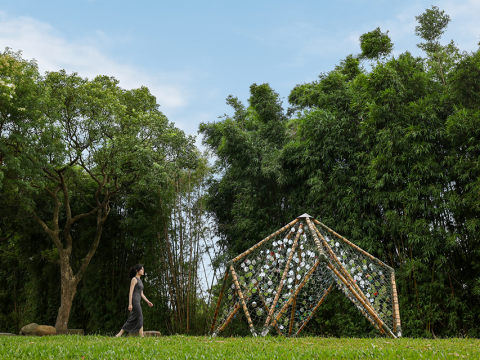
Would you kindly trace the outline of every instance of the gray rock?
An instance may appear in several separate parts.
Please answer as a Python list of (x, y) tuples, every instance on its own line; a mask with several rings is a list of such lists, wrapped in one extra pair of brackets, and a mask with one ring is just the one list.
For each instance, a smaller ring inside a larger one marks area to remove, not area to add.
[(38, 336), (43, 336), (56, 335), (56, 329), (52, 326), (43, 325), (39, 325), (36, 329), (35, 331), (35, 335)]
[(26, 335), (31, 336), (36, 335), (35, 332), (39, 324), (33, 323), (30, 324), (26, 325), (25, 326), (21, 328), (20, 333), (22, 335)]
[(17, 336), (15, 334), (9, 333), (0, 333), (0, 336)]

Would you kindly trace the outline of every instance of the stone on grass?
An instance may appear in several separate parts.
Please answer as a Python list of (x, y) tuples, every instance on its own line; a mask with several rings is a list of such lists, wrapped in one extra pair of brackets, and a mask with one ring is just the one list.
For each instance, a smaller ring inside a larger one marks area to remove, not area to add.
[(35, 335), (35, 332), (37, 328), (39, 325), (35, 323), (31, 323), (31, 324), (26, 325), (20, 329), (20, 335), (25, 335), (30, 336)]
[(0, 336), (17, 336), (15, 334), (9, 333), (4, 333), (0, 332)]
[(56, 329), (52, 326), (44, 325), (40, 325), (36, 328), (35, 335), (39, 336), (43, 336), (56, 335)]

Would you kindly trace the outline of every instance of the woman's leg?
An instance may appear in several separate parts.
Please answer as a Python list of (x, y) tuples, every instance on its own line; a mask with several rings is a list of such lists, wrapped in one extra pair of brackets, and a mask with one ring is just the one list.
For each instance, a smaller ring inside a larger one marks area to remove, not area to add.
[(139, 331), (139, 333), (140, 337), (144, 337), (143, 330), (143, 326), (142, 326)]
[(125, 331), (122, 329), (120, 331), (115, 337), (121, 337)]

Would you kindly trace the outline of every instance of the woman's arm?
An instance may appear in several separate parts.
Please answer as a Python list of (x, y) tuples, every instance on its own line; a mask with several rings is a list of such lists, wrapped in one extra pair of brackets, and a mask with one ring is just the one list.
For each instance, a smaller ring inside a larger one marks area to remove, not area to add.
[(133, 277), (131, 281), (129, 295), (129, 303), (128, 310), (131, 311), (132, 311), (133, 307), (132, 304), (132, 300), (134, 288), (137, 282), (136, 277)]
[(143, 293), (143, 291), (142, 289), (141, 296), (143, 299), (143, 300), (147, 302), (150, 307), (153, 306), (153, 303), (150, 302)]

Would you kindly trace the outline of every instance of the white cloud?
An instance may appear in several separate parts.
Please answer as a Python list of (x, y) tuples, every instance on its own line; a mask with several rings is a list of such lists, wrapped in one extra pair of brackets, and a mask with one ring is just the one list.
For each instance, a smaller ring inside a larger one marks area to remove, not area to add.
[(465, 1), (443, 1), (438, 5), (440, 9), (445, 11), (451, 17), (451, 21), (444, 36), (445, 39), (452, 39), (459, 44), (460, 49), (469, 51), (478, 49), (477, 42), (478, 44), (480, 33), (480, 23), (479, 19), (480, 9), (480, 1), (476, 0), (469, 0)]
[(157, 102), (162, 106), (162, 111), (168, 113), (186, 105), (190, 96), (185, 83), (189, 82), (188, 75), (184, 74), (162, 73), (154, 73), (148, 72), (131, 65), (119, 63), (101, 51), (101, 45), (108, 41), (108, 37), (102, 33), (97, 34), (97, 39), (85, 38), (81, 41), (68, 41), (50, 25), (29, 17), (21, 17), (13, 18), (0, 11), (0, 48), (9, 47), (15, 51), (22, 50), (24, 59), (37, 59), (40, 71), (57, 71), (64, 68), (67, 72), (76, 72), (83, 77), (93, 78), (97, 75), (104, 75), (113, 76), (119, 80), (122, 88), (137, 88), (143, 85), (148, 87), (157, 98)]

